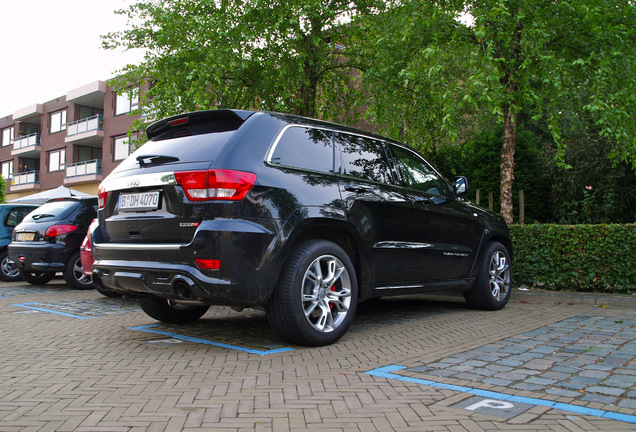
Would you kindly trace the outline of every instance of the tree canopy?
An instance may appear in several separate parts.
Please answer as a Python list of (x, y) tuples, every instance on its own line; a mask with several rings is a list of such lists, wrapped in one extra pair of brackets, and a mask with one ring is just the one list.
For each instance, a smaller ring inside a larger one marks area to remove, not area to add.
[(138, 82), (149, 82), (150, 88), (141, 101), (156, 118), (185, 111), (222, 107), (275, 110), (316, 117), (337, 118), (350, 111), (355, 65), (343, 53), (347, 36), (346, 22), (357, 16), (376, 13), (383, 2), (372, 0), (288, 0), (284, 1), (264, 0), (249, 1), (237, 0), (168, 0), (162, 1), (144, 0), (118, 12), (129, 17), (129, 29), (104, 36), (103, 44), (105, 48), (144, 49), (146, 53), (143, 63), (126, 67), (116, 84), (122, 87)]
[[(114, 85), (122, 89), (135, 82), (148, 83), (148, 91), (142, 95), (141, 106), (155, 118), (186, 111), (221, 107), (275, 110), (349, 123), (362, 111), (377, 131), (403, 140), (425, 151), (445, 144), (461, 142), (484, 131), (501, 128), (500, 180), (501, 214), (512, 223), (512, 197), (517, 129), (522, 125), (542, 129), (559, 151), (554, 154), (565, 169), (564, 147), (570, 136), (595, 135), (603, 138), (610, 159), (627, 163), (636, 169), (636, 124), (632, 118), (636, 110), (636, 6), (632, 0), (423, 0), (280, 0), (142, 0), (121, 12), (130, 18), (128, 30), (104, 36), (105, 48), (145, 48), (146, 58), (140, 65), (128, 65)], [(474, 18), (471, 24), (459, 23), (462, 16)]]
[[(363, 57), (373, 56), (367, 76), (368, 92), (381, 101), (373, 105), (373, 116), (392, 133), (396, 126), (393, 119), (399, 118), (407, 136), (412, 134), (421, 139), (420, 146), (426, 148), (453, 140), (488, 122), (503, 125), (501, 160), (501, 214), (512, 223), (512, 191), (516, 134), (519, 123), (538, 123), (548, 131), (557, 145), (564, 146), (564, 137), (580, 128), (590, 128), (613, 142), (609, 156), (617, 160), (627, 161), (636, 167), (636, 135), (631, 117), (636, 110), (636, 85), (633, 79), (636, 63), (636, 5), (630, 0), (469, 0), (460, 5), (453, 2), (431, 3), (419, 0), (401, 2), (387, 14), (369, 22), (371, 38), (362, 42)], [(471, 26), (460, 25), (449, 20), (457, 17), (465, 9), (475, 20)], [(437, 133), (413, 131), (423, 124), (429, 129), (436, 126)]]

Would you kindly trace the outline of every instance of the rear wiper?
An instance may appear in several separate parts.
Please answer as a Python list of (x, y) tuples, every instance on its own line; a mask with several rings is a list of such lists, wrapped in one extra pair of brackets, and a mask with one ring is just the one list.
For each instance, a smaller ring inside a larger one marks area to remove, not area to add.
[(140, 167), (148, 164), (150, 165), (167, 163), (180, 161), (178, 157), (162, 155), (141, 155), (136, 157), (136, 159), (139, 163)]
[(54, 217), (56, 215), (48, 214), (39, 214), (32, 216), (32, 219), (37, 220), (44, 218)]

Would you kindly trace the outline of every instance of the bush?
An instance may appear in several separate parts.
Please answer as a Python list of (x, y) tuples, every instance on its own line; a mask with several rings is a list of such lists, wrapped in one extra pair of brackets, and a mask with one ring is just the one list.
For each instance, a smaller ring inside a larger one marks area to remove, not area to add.
[(634, 251), (636, 251), (636, 224), (614, 225), (560, 225), (534, 224), (510, 226), (513, 243), (513, 272), (515, 284), (553, 290), (631, 294), (636, 293), (636, 267)]

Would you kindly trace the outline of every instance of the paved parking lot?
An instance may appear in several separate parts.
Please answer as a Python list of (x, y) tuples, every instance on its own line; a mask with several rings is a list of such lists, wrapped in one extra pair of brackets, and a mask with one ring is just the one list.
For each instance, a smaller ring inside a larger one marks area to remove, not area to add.
[(467, 309), (461, 300), (426, 296), (372, 301), (361, 305), (351, 329), (337, 345), (319, 348), (288, 346), (271, 331), (262, 312), (247, 310), (240, 313), (227, 308), (213, 308), (200, 321), (189, 325), (165, 325), (148, 318), (131, 299), (109, 299), (94, 291), (72, 291), (59, 280), (42, 287), (0, 282), (0, 431), (179, 431), (183, 430), (272, 431), (299, 430), (360, 431), (489, 431), (496, 430), (605, 431), (636, 430), (636, 308), (619, 307), (626, 301), (600, 303), (559, 298), (538, 304), (530, 298), (518, 296), (501, 312), (483, 312)]

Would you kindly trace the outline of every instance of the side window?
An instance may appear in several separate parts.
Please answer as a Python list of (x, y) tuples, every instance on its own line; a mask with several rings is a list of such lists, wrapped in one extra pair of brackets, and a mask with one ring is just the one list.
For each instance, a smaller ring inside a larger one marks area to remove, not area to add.
[(8, 215), (5, 221), (5, 226), (14, 227), (18, 225), (27, 214), (31, 212), (34, 208), (22, 208), (18, 207), (11, 210)]
[(332, 131), (326, 130), (292, 126), (284, 131), (272, 153), (269, 161), (271, 164), (305, 169), (320, 172), (329, 173), (333, 173), (333, 156)]
[(381, 142), (363, 137), (341, 133), (337, 133), (335, 137), (340, 151), (341, 173), (343, 175), (382, 183), (391, 184), (393, 183), (389, 165)]
[(446, 181), (422, 158), (416, 153), (404, 148), (398, 146), (390, 145), (392, 151), (396, 160), (397, 165), (405, 187), (427, 193), (433, 195), (444, 197), (448, 197), (448, 187)]

